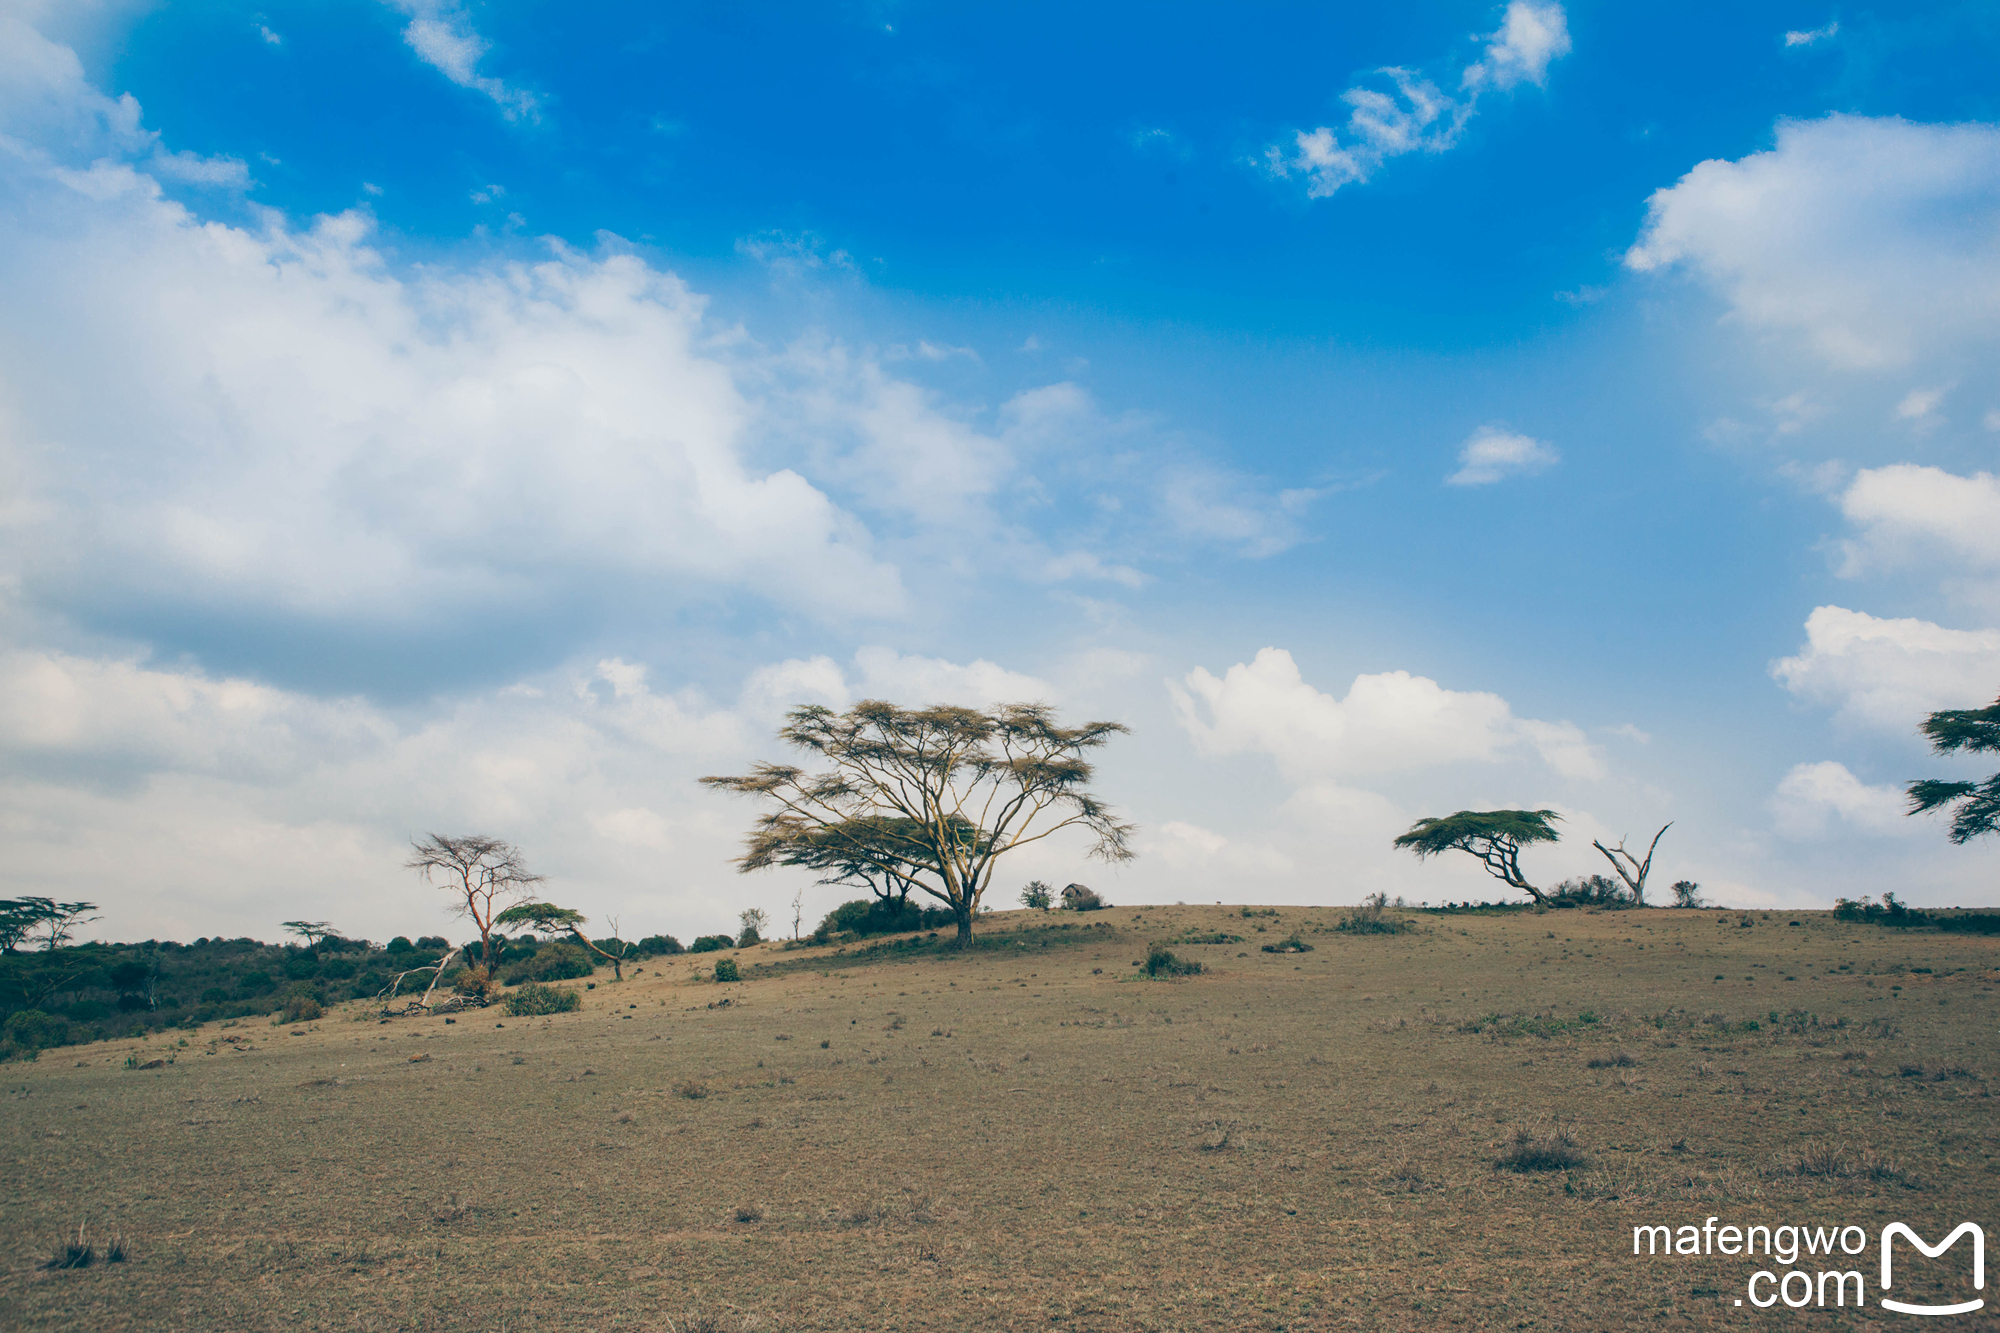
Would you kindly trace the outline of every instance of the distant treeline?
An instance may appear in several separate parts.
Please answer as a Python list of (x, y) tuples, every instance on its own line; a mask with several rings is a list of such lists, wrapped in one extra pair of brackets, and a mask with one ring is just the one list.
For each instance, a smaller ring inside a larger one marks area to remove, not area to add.
[(2000, 934), (2000, 913), (1959, 911), (1951, 913), (1911, 908), (1897, 900), (1892, 892), (1884, 892), (1881, 903), (1872, 902), (1867, 896), (1853, 900), (1842, 898), (1836, 900), (1834, 916), (1843, 921), (1858, 921), (1898, 928), (1926, 927), (1953, 933), (1982, 934)]
[[(77, 945), (0, 954), (0, 1060), (44, 1048), (224, 1020), (317, 1010), (347, 1000), (372, 998), (387, 989), (398, 974), (439, 964), (454, 948), (444, 936), (396, 937), (385, 945), (331, 935), (310, 945), (264, 943), (250, 938)], [(575, 943), (524, 937), (495, 939), (495, 965), (504, 985), (593, 976), (595, 958)], [(626, 956), (638, 958), (682, 953), (684, 947), (671, 936), (655, 935), (638, 942)], [(697, 940), (698, 951), (732, 947), (736, 942), (725, 935)], [(481, 946), (475, 941), (464, 947), (471, 963), (481, 963)], [(414, 979), (419, 991), (430, 981), (426, 973)], [(616, 941), (598, 942), (616, 951)]]

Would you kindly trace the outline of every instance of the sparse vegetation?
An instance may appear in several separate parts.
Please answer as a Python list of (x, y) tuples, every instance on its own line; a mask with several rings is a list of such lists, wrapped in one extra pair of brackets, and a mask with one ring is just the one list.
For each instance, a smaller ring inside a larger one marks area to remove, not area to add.
[(509, 1016), (521, 1017), (547, 1015), (576, 1011), (581, 1005), (581, 996), (573, 989), (552, 986), (537, 982), (529, 982), (505, 996), (504, 1007)]
[(1173, 977), (1197, 975), (1204, 971), (1204, 965), (1198, 961), (1181, 959), (1162, 944), (1156, 943), (1150, 947), (1143, 968), (1146, 975), (1154, 977)]
[(1587, 1159), (1580, 1148), (1572, 1130), (1562, 1125), (1540, 1132), (1524, 1127), (1517, 1132), (1496, 1163), (1497, 1168), (1523, 1173), (1577, 1169), (1587, 1164)]

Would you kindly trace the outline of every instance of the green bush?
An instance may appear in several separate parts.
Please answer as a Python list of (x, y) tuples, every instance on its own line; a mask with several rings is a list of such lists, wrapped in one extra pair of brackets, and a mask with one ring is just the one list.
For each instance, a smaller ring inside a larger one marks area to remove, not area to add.
[(260, 970), (243, 973), (238, 979), (238, 991), (244, 995), (257, 995), (267, 993), (274, 988), (274, 983), (270, 975), (266, 972)]
[(718, 934), (698, 937), (690, 947), (690, 952), (697, 953), (712, 952), (735, 947), (735, 941), (731, 936)]
[(283, 1021), (292, 1023), (312, 1021), (322, 1018), (325, 1010), (316, 998), (309, 994), (297, 994), (290, 997), (280, 1012)]
[(748, 948), (756, 946), (763, 941), (755, 926), (745, 926), (736, 941), (736, 948)]
[(1032, 880), (1021, 891), (1020, 900), (1025, 907), (1032, 909), (1050, 910), (1054, 899), (1054, 890), (1047, 884), (1039, 880)]
[(672, 935), (654, 935), (643, 938), (637, 945), (638, 953), (643, 956), (672, 956), (681, 954), (685, 951), (680, 942)]
[(518, 1017), (545, 1015), (574, 1011), (580, 1007), (580, 995), (573, 989), (561, 988), (530, 982), (507, 996), (504, 1002), (507, 1014)]
[(18, 1011), (7, 1019), (4, 1031), (6, 1038), (22, 1048), (42, 1049), (69, 1044), (69, 1023), (67, 1019), (37, 1010)]
[(1199, 974), (1205, 969), (1199, 961), (1181, 959), (1162, 944), (1154, 943), (1150, 948), (1143, 969), (1148, 976), (1182, 976)]
[(740, 981), (740, 971), (737, 961), (733, 958), (725, 958), (717, 961), (713, 968), (714, 980), (719, 983)]
[(205, 1004), (217, 1004), (226, 1003), (231, 997), (229, 991), (221, 987), (210, 987), (201, 992), (200, 1001)]
[(1414, 924), (1407, 919), (1386, 914), (1380, 902), (1370, 902), (1341, 919), (1333, 928), (1337, 932), (1351, 934), (1382, 934), (1391, 935), (1405, 933), (1415, 929)]
[(941, 908), (924, 908), (911, 904), (908, 900), (858, 899), (842, 904), (824, 918), (813, 934), (813, 938), (822, 943), (843, 932), (863, 936), (934, 929), (951, 923), (953, 919), (950, 912)]
[(591, 977), (595, 970), (592, 958), (584, 949), (574, 943), (554, 942), (541, 946), (532, 957), (509, 964), (501, 975), (507, 985), (517, 985), (526, 982), (544, 982)]

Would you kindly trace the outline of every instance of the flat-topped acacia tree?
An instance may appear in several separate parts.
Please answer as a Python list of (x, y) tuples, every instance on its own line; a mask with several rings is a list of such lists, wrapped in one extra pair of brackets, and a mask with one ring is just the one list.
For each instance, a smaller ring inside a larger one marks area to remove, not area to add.
[(768, 800), (774, 807), (759, 817), (736, 864), (743, 873), (781, 865), (833, 871), (833, 878), (870, 883), (879, 896), (920, 892), (953, 912), (960, 947), (973, 941), (972, 924), (999, 857), (1068, 828), (1081, 828), (1096, 837), (1090, 855), (1111, 862), (1130, 860), (1133, 829), (1086, 789), (1094, 770), (1083, 756), (1129, 728), (1106, 720), (1064, 728), (1044, 704), (1010, 704), (983, 710), (948, 705), (909, 710), (871, 699), (840, 713), (817, 705), (790, 711), (779, 739), (827, 763), (828, 769), (814, 774), (792, 765), (759, 764), (747, 775), (703, 777), (702, 784)]
[[(2000, 830), (2000, 773), (1979, 782), (1930, 779), (1910, 782), (1906, 790), (1911, 805), (1910, 814), (1925, 813), (1957, 805), (1947, 836), (1957, 845)], [(2000, 700), (1994, 704), (1981, 709), (1936, 711), (1919, 726), (1938, 754), (2000, 752)]]
[(1490, 873), (1510, 886), (1527, 892), (1538, 903), (1547, 903), (1546, 895), (1524, 878), (1519, 866), (1521, 847), (1538, 842), (1556, 842), (1560, 835), (1549, 824), (1561, 817), (1547, 809), (1538, 811), (1506, 810), (1479, 812), (1461, 811), (1449, 816), (1422, 819), (1394, 840), (1394, 847), (1411, 850), (1422, 860), (1449, 850), (1459, 850), (1479, 858)]

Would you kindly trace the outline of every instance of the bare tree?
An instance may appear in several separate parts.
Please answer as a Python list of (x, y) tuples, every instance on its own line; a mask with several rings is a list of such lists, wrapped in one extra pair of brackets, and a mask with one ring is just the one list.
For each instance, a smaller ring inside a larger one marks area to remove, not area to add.
[(791, 938), (796, 941), (800, 938), (802, 925), (804, 888), (800, 887), (796, 890), (791, 904), (793, 920), (793, 933)]
[(404, 867), (418, 872), (426, 883), (437, 883), (452, 896), (451, 914), (469, 919), (480, 933), (481, 964), (490, 979), (495, 961), (490, 937), (497, 917), (506, 907), (528, 896), (546, 877), (529, 871), (518, 848), (497, 838), (480, 835), (449, 836), (432, 833), (412, 844), (414, 854)]
[(1616, 848), (1607, 848), (1601, 841), (1593, 840), (1593, 846), (1610, 861), (1615, 871), (1633, 894), (1634, 906), (1645, 907), (1645, 887), (1658, 841), (1672, 825), (1671, 821), (1657, 832), (1643, 861), (1626, 851), (1623, 837)]
[(949, 907), (957, 921), (959, 945), (971, 943), (973, 922), (998, 857), (1067, 828), (1085, 829), (1097, 838), (1092, 854), (1111, 862), (1130, 860), (1133, 829), (1084, 788), (1094, 771), (1083, 755), (1129, 729), (1112, 721), (1062, 728), (1046, 705), (1013, 704), (984, 711), (950, 705), (908, 710), (871, 699), (840, 715), (817, 705), (792, 710), (779, 738), (830, 763), (830, 771), (813, 774), (789, 765), (761, 764), (745, 776), (703, 777), (703, 784), (771, 800), (778, 808), (758, 817), (738, 866), (745, 872), (783, 864), (841, 868), (843, 861), (907, 892), (917, 890)]
[(740, 930), (738, 940), (739, 947), (748, 947), (762, 941), (762, 932), (768, 924), (768, 913), (760, 908), (749, 908), (739, 914)]

